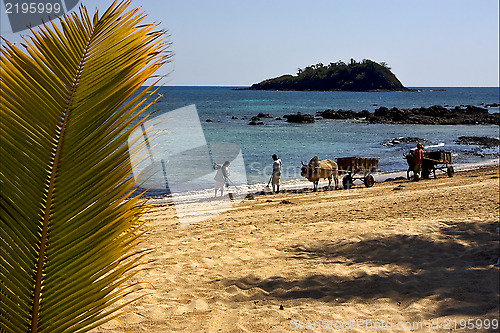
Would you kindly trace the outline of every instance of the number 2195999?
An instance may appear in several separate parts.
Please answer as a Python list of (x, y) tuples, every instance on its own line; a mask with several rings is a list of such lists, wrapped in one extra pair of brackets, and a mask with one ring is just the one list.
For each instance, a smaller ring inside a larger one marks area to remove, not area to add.
[(41, 14), (45, 13), (48, 14), (52, 13), (57, 14), (62, 13), (61, 4), (57, 2), (53, 3), (38, 3), (34, 2), (28, 3), (14, 3), (6, 2), (5, 4), (6, 14), (26, 14), (30, 13), (33, 14), (37, 13)]
[(456, 329), (465, 330), (490, 329), (495, 329), (495, 330), (499, 328), (499, 320), (495, 318), (491, 320), (489, 319), (483, 319), (479, 318), (475, 319), (468, 318), (470, 319), (459, 319), (461, 320), (453, 319), (445, 319), (444, 322), (443, 329), (450, 330), (458, 330)]

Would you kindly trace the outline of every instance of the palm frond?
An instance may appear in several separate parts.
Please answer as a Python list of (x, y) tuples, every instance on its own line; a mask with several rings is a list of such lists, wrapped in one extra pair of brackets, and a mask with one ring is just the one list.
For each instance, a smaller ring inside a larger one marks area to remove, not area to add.
[(141, 239), (143, 228), (140, 218), (147, 206), (139, 197), (130, 195), (134, 189), (126, 142), (131, 132), (141, 124), (140, 116), (147, 107), (146, 99), (154, 93), (152, 87), (136, 92), (168, 58), (166, 35), (153, 24), (140, 24), (145, 16), (136, 9), (128, 10), (129, 1), (114, 3), (100, 18), (96, 10), (92, 19), (82, 5), (79, 15), (64, 16), (60, 19), (61, 29), (54, 24), (43, 26), (22, 44), (24, 51), (9, 42), (1, 51), (0, 102), (1, 109), (0, 134), (1, 146), (0, 193), (0, 278), (0, 331), (15, 332), (45, 332), (86, 331), (112, 318), (120, 307), (115, 303), (130, 292), (125, 282), (138, 271), (144, 253), (133, 249)]

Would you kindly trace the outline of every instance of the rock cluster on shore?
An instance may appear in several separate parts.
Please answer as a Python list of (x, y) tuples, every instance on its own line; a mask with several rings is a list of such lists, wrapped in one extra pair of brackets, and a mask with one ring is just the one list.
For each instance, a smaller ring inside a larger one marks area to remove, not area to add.
[(448, 125), (467, 124), (500, 124), (500, 113), (489, 113), (488, 109), (470, 105), (463, 107), (447, 108), (443, 106), (436, 105), (429, 107), (424, 107), (409, 109), (404, 109), (381, 107), (377, 108), (374, 113), (364, 110), (360, 112), (349, 110), (339, 110), (337, 111), (329, 109), (316, 114), (326, 119), (363, 119), (370, 123), (418, 124)]

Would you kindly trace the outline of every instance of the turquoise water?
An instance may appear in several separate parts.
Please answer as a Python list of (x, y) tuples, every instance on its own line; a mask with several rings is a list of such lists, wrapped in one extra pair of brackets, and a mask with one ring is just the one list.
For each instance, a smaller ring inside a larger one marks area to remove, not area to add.
[[(498, 149), (482, 149), (476, 146), (457, 145), (453, 142), (460, 136), (480, 136), (499, 137), (499, 127), (495, 125), (446, 125), (402, 125), (368, 124), (362, 122), (335, 120), (318, 120), (313, 124), (290, 124), (274, 118), (297, 112), (315, 114), (326, 109), (363, 110), (372, 111), (380, 106), (406, 108), (436, 105), (451, 106), (499, 103), (499, 88), (423, 88), (418, 92), (310, 92), (234, 90), (230, 87), (162, 87), (159, 92), (165, 95), (153, 107), (158, 115), (188, 105), (195, 104), (207, 142), (227, 142), (237, 144), (241, 149), (249, 184), (266, 183), (271, 172), (272, 161), (271, 156), (275, 152), (283, 161), (283, 180), (300, 179), (300, 161), (308, 162), (316, 154), (320, 159), (356, 156), (379, 158), (379, 169), (384, 172), (403, 170), (407, 167), (402, 154), (415, 147), (413, 143), (390, 146), (383, 144), (396, 137), (417, 137), (425, 139), (424, 146), (432, 146), (426, 149), (445, 149), (453, 152), (453, 163), (468, 163), (485, 161), (498, 156)], [(272, 118), (263, 118), (264, 126), (248, 126), (250, 118), (261, 112), (269, 114)], [(489, 108), (490, 112), (500, 112), (497, 108)]]

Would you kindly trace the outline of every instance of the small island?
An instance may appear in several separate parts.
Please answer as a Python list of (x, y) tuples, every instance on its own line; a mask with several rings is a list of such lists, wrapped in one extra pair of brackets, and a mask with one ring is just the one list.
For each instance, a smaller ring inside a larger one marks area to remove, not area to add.
[(391, 71), (385, 62), (379, 63), (366, 59), (361, 62), (357, 62), (352, 58), (349, 64), (339, 61), (325, 66), (321, 63), (309, 66), (303, 69), (299, 68), (296, 75), (285, 75), (272, 79), (268, 79), (253, 85), (245, 90), (284, 90), (288, 91), (292, 90), (297, 91), (408, 91), (411, 89), (406, 88)]

